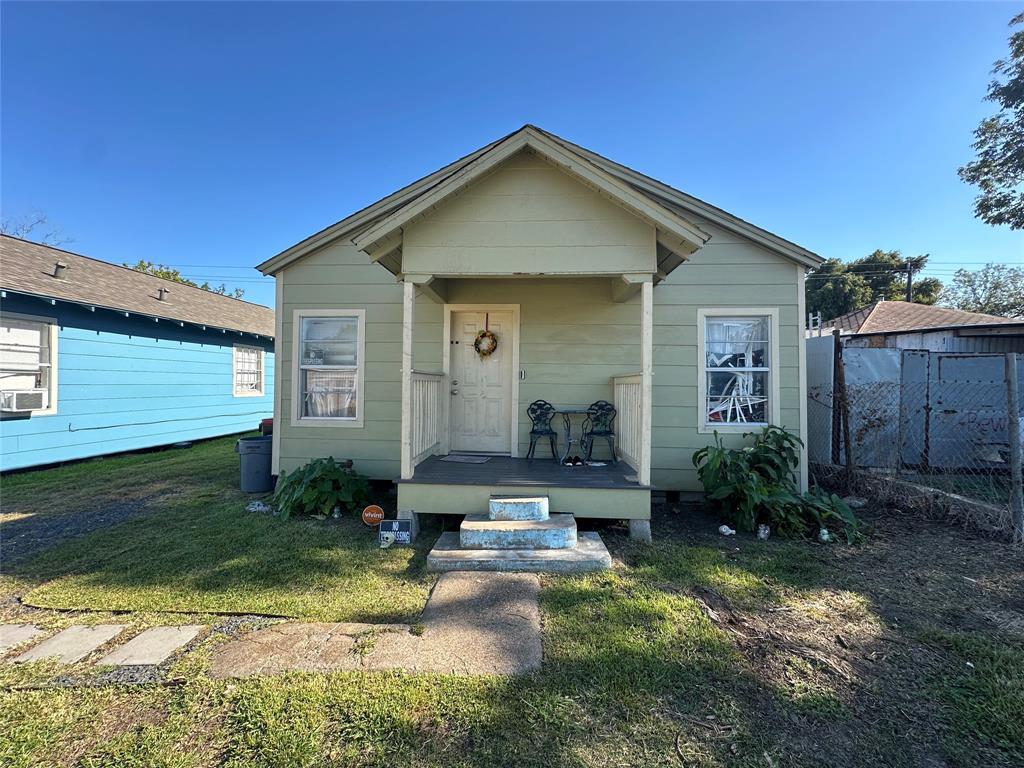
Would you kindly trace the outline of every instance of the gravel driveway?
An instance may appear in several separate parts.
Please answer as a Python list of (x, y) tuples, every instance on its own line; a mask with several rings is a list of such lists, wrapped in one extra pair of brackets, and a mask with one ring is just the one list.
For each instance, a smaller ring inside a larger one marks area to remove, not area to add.
[(107, 505), (100, 509), (69, 511), (65, 513), (31, 514), (8, 521), (0, 521), (0, 561), (8, 566), (13, 563), (22, 562), (53, 546), (103, 528), (113, 526), (155, 510), (154, 500), (161, 498), (163, 494)]

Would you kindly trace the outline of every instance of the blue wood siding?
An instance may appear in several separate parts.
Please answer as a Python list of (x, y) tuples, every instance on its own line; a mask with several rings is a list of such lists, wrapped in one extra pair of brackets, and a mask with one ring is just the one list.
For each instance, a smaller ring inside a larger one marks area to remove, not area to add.
[[(99, 310), (93, 312), (79, 306), (7, 294), (0, 304), (0, 311), (58, 319), (57, 364), (57, 413), (44, 415), (3, 414), (0, 418), (0, 469), (9, 470), (242, 432), (257, 428), (261, 419), (272, 417), (274, 372), (273, 340), (186, 326)], [(264, 395), (241, 397), (233, 396), (233, 348), (235, 343), (264, 349)]]

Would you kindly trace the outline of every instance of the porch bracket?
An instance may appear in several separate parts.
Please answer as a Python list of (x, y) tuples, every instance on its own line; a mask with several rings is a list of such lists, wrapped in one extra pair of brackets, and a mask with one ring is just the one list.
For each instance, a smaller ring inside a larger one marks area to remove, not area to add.
[(642, 284), (650, 284), (653, 280), (653, 275), (645, 273), (636, 274), (628, 273), (617, 276), (612, 279), (612, 297), (614, 302), (621, 303), (626, 302), (641, 291)]
[(404, 274), (399, 276), (399, 279), (408, 282), (413, 283), (420, 292), (426, 297), (434, 302), (442, 305), (447, 303), (448, 289), (448, 281), (442, 278), (438, 278), (433, 275), (423, 274)]

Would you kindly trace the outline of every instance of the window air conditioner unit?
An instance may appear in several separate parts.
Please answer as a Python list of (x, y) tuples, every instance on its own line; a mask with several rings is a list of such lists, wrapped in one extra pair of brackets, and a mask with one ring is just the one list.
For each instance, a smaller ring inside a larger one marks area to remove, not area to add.
[(44, 389), (32, 389), (28, 390), (0, 391), (0, 412), (28, 412), (36, 410), (43, 410), (47, 407), (48, 399), (48, 391)]

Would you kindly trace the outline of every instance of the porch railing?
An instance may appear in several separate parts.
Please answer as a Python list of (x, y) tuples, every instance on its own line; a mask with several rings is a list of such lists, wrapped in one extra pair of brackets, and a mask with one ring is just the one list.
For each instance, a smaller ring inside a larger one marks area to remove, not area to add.
[(617, 445), (619, 455), (634, 467), (640, 469), (644, 440), (642, 424), (643, 400), (643, 378), (641, 373), (636, 373), (612, 377), (614, 393), (614, 404), (617, 411)]
[(412, 462), (414, 466), (439, 451), (442, 438), (442, 396), (445, 378), (443, 373), (413, 371), (411, 378)]

